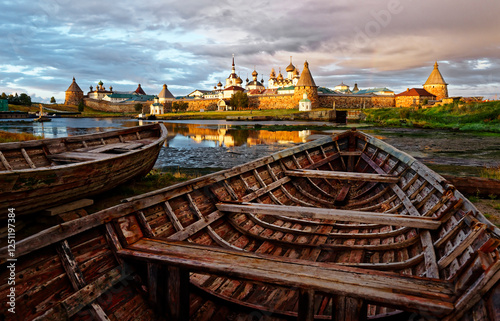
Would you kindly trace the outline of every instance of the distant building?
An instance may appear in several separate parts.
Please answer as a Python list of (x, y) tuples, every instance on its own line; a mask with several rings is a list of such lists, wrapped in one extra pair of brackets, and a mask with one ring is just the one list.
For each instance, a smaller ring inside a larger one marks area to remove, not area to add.
[(435, 100), (436, 96), (424, 89), (420, 88), (413, 88), (395, 95), (395, 107), (413, 107), (421, 105), (425, 103), (425, 100)]
[(285, 79), (281, 73), (281, 69), (279, 69), (279, 74), (276, 76), (274, 68), (271, 70), (270, 77), (268, 81), (268, 89), (274, 89), (286, 87), (294, 86), (298, 83), (300, 76), (299, 71), (292, 63), (292, 57), (290, 57), (290, 64), (286, 68), (287, 76)]
[(311, 101), (311, 108), (319, 108), (318, 88), (316, 85), (311, 73), (309, 69), (309, 65), (307, 61), (305, 61), (303, 71), (295, 87), (294, 94), (293, 98), (297, 105), (298, 105), (300, 101), (303, 97), (304, 93), (307, 94), (308, 99)]
[(257, 90), (261, 91), (265, 89), (264, 85), (260, 82), (257, 80), (258, 74), (258, 73), (255, 69), (252, 73), (252, 76), (253, 80), (249, 82), (247, 82), (246, 86), (246, 90), (250, 91), (253, 90)]
[(164, 105), (160, 103), (159, 98), (160, 97), (155, 96), (153, 102), (150, 106), (150, 114), (153, 115), (157, 115), (164, 114)]
[(168, 90), (168, 88), (166, 84), (164, 84), (162, 89), (160, 93), (158, 94), (159, 102), (159, 103), (164, 104), (171, 102), (174, 100), (175, 100), (175, 98), (172, 93)]
[(73, 79), (72, 83), (66, 91), (65, 94), (65, 105), (77, 105), (81, 102), (83, 101), (84, 95), (83, 91), (81, 89), (76, 82), (74, 76)]
[(112, 87), (111, 85), (108, 91), (106, 88), (102, 85), (104, 85), (102, 81), (98, 81), (100, 82), (98, 83), (95, 90), (94, 91), (92, 86), (89, 87), (90, 91), (88, 92), (88, 96), (90, 99), (101, 100), (106, 96), (109, 95), (113, 94)]
[(423, 86), (423, 88), (432, 94), (436, 95), (436, 100), (440, 100), (448, 97), (448, 93), (447, 84), (444, 79), (439, 70), (437, 60), (434, 65), (434, 68), (429, 77)]
[(342, 83), (334, 87), (334, 90), (338, 92), (345, 93), (351, 93), (351, 91), (349, 89), (350, 87), (342, 82), (340, 82)]
[(8, 100), (4, 99), (0, 99), (0, 111), (8, 111)]
[(391, 90), (385, 87), (380, 87), (378, 88), (370, 88), (361, 90), (353, 91), (354, 94), (361, 95), (371, 95), (376, 94), (374, 95), (389, 96), (393, 96), (395, 95), (394, 91)]
[(303, 99), (299, 101), (299, 111), (311, 111), (312, 109), (312, 105), (311, 100), (308, 99), (307, 93), (304, 93), (303, 95)]
[(136, 94), (141, 95), (146, 95), (145, 91), (142, 88), (140, 84), (138, 84), (138, 86), (136, 90), (135, 91)]

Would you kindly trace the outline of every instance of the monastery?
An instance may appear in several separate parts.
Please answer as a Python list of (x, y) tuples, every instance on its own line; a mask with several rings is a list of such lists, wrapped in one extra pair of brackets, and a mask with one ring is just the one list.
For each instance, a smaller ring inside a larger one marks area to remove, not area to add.
[(127, 92), (114, 91), (112, 85), (107, 90), (101, 80), (94, 89), (91, 85), (89, 92), (85, 96), (73, 77), (72, 83), (66, 92), (66, 104), (77, 104), (82, 101), (87, 105), (98, 110), (120, 112), (133, 112), (137, 102), (150, 109), (151, 114), (160, 114), (169, 109), (174, 101), (181, 101), (188, 104), (188, 110), (194, 111), (211, 110), (230, 110), (229, 101), (236, 92), (246, 92), (249, 98), (249, 109), (287, 109), (298, 108), (305, 111), (321, 108), (333, 109), (341, 117), (347, 116), (356, 117), (364, 108), (383, 107), (408, 107), (421, 105), (448, 97), (447, 84), (439, 71), (437, 61), (423, 88), (409, 88), (404, 92), (397, 94), (385, 87), (377, 88), (359, 89), (357, 82), (352, 89), (342, 82), (332, 89), (317, 86), (315, 82), (307, 61), (305, 61), (301, 72), (293, 65), (291, 56), (289, 65), (285, 68), (286, 78), (281, 72), (280, 67), (277, 75), (273, 67), (265, 88), (264, 79), (258, 80), (259, 73), (254, 69), (252, 73), (252, 81), (247, 78), (245, 83), (236, 71), (234, 54), (232, 60), (231, 71), (224, 84), (220, 81), (210, 90), (196, 90), (183, 97), (174, 97), (170, 92), (165, 84), (158, 95), (147, 95), (139, 84), (135, 91)]

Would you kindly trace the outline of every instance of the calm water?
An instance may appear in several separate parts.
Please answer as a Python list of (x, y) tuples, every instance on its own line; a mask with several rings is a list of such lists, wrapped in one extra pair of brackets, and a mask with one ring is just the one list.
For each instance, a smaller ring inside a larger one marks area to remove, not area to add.
[[(189, 120), (187, 121), (165, 121), (164, 123), (168, 130), (168, 138), (155, 166), (160, 169), (185, 168), (229, 168), (314, 139), (322, 135), (328, 135), (336, 131), (313, 131), (309, 130), (279, 131), (265, 131), (266, 125), (334, 125), (322, 122), (302, 122), (298, 121), (278, 122), (269, 121), (257, 122), (229, 122), (222, 120)], [(428, 164), (438, 164), (458, 166), (489, 167), (500, 166), (500, 136), (475, 134), (434, 130), (385, 128), (383, 129), (368, 129), (364, 131), (422, 160)], [(126, 127), (137, 126), (147, 122), (122, 118), (81, 118), (57, 118), (47, 123), (26, 123), (18, 121), (0, 121), (0, 129), (12, 132), (25, 132), (43, 136), (47, 138), (71, 136), (106, 131)]]

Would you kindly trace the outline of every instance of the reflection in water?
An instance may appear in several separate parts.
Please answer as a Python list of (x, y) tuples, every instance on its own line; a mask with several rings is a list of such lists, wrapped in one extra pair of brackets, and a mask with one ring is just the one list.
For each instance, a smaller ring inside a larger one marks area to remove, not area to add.
[(165, 123), (169, 134), (167, 138), (169, 147), (187, 147), (191, 146), (196, 147), (226, 147), (263, 145), (276, 144), (303, 143), (312, 132), (308, 130), (300, 131), (274, 131), (250, 129), (232, 129), (230, 125), (215, 125), (216, 129), (209, 126), (203, 126), (195, 124)]

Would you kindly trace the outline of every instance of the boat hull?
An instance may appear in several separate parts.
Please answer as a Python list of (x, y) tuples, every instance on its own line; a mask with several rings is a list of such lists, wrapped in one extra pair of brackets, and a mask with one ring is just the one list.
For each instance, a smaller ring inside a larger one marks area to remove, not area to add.
[[(147, 174), (153, 167), (166, 136), (166, 131), (163, 125), (154, 125), (147, 130), (152, 133), (156, 131), (156, 136), (144, 137), (140, 148), (118, 154), (106, 154), (94, 153), (93, 160), (87, 160), (67, 159), (76, 163), (42, 166), (38, 168), (6, 170), (0, 173), (0, 218), (6, 218), (8, 208), (14, 208), (19, 216), (25, 215), (51, 207), (61, 205), (74, 200), (102, 193), (137, 176)], [(51, 153), (51, 145), (53, 150), (61, 147), (62, 139), (38, 141), (31, 146), (25, 147), (26, 154), (30, 153), (34, 161), (47, 155), (53, 159), (60, 161), (57, 157), (64, 153)], [(96, 135), (85, 135), (80, 137), (72, 137), (70, 146), (66, 143), (64, 154), (83, 147), (82, 141), (90, 142)], [(136, 131), (132, 130), (109, 132), (103, 138), (110, 144), (116, 144), (116, 137), (128, 135), (133, 138), (136, 132), (140, 134), (141, 130), (137, 127)], [(34, 155), (39, 151), (37, 146), (45, 146), (46, 153)], [(141, 140), (137, 138), (124, 141), (129, 144), (134, 144)], [(7, 155), (15, 152), (4, 147), (3, 154)]]

